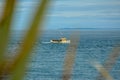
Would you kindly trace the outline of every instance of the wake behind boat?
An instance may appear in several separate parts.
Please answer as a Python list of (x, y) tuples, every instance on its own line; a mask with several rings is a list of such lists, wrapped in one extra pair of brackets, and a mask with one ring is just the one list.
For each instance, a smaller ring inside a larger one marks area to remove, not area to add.
[(51, 43), (70, 43), (70, 40), (68, 40), (65, 38), (60, 38), (59, 40), (55, 40), (54, 38), (54, 40), (50, 40)]

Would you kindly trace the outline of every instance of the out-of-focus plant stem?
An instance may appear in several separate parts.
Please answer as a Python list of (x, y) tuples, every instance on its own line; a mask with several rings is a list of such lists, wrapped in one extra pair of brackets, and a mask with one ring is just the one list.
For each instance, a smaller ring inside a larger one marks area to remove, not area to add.
[(69, 45), (67, 50), (66, 53), (64, 64), (62, 78), (62, 80), (70, 80), (71, 76), (72, 76), (72, 72), (75, 61), (76, 54), (78, 45), (79, 44), (80, 32), (78, 31), (74, 31), (71, 36), (71, 40), (70, 38), (71, 42), (70, 45)]
[(0, 64), (2, 60), (3, 62), (4, 57), (5, 56), (3, 56), (6, 50), (7, 45), (9, 38), (11, 25), (13, 13), (14, 11), (16, 0), (6, 0), (6, 3), (4, 11), (2, 18), (0, 22)]
[(48, 4), (50, 0), (42, 0), (40, 4), (39, 5), (38, 9), (32, 21), (32, 25), (31, 23), (30, 28), (27, 33), (24, 39), (23, 44), (21, 47), (21, 49), (19, 53), (18, 54), (18, 55), (14, 61), (10, 69), (10, 71), (14, 71), (12, 73), (12, 80), (22, 80), (25, 72), (26, 68), (28, 61), (27, 63), (28, 57), (29, 57), (35, 42), (37, 40), (37, 36), (40, 29), (41, 32), (42, 26), (42, 22), (43, 24), (44, 17), (46, 13), (44, 12), (47, 10), (48, 6)]
[(0, 79), (2, 74), (3, 76), (3, 72), (5, 67), (6, 62), (5, 64), (6, 60), (4, 56), (6, 55), (4, 55), (6, 51), (8, 42), (9, 41), (10, 33), (11, 25), (14, 11), (16, 2), (16, 0), (6, 0), (6, 2), (4, 10), (0, 23)]
[[(112, 69), (115, 64), (117, 60), (120, 56), (120, 45), (117, 45), (117, 46), (113, 48), (113, 50), (110, 54), (107, 59), (104, 63), (103, 65), (106, 70), (109, 71)], [(103, 76), (101, 75), (99, 75), (96, 80), (103, 80)]]
[(99, 71), (104, 78), (106, 80), (114, 80), (107, 70), (100, 64), (98, 62), (94, 61), (92, 61), (92, 65)]
[(42, 30), (42, 24), (44, 19), (45, 13), (46, 15), (45, 11), (48, 9), (48, 5), (50, 1), (51, 0), (40, 0), (40, 3), (35, 15), (34, 16), (34, 17), (28, 30), (26, 33), (27, 33), (23, 40), (23, 43), (21, 47), (20, 46), (20, 51), (16, 54), (18, 54), (9, 65), (9, 61), (7, 61), (7, 60), (4, 56), (6, 51), (8, 42), (10, 35), (11, 24), (13, 17), (12, 18), (16, 2), (16, 0), (6, 0), (6, 3), (4, 11), (3, 16), (0, 22), (0, 80), (5, 79), (1, 76), (7, 77), (9, 74), (9, 78), (12, 80), (22, 80), (24, 77), (25, 72), (26, 68), (26, 67), (28, 63), (27, 61), (29, 57), (33, 47), (34, 47), (34, 44), (37, 39), (38, 35), (41, 35), (37, 33)]

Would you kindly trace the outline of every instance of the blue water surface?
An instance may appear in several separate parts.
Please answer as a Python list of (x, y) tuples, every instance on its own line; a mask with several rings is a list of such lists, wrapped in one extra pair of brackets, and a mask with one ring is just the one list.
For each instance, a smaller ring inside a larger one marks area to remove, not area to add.
[[(92, 60), (95, 60), (101, 64), (102, 64), (106, 61), (112, 50), (120, 41), (120, 37), (119, 35), (120, 31), (99, 31), (95, 30), (97, 31), (81, 31), (80, 34), (80, 42), (79, 40), (77, 51), (73, 69), (71, 77), (71, 80), (96, 80), (97, 78), (100, 74), (92, 64), (90, 64)], [(66, 50), (69, 45), (70, 44), (56, 44), (50, 43), (48, 42), (52, 39), (58, 39), (62, 37), (67, 37), (69, 40), (71, 32), (72, 31), (62, 31), (63, 34), (62, 35), (58, 32), (60, 31), (47, 31), (42, 34), (42, 37), (39, 38), (35, 44), (36, 47), (34, 49), (32, 53), (32, 56), (30, 57), (28, 68), (26, 71), (26, 76), (25, 80), (62, 80), (61, 78), (63, 73), (63, 69), (66, 52)], [(11, 52), (16, 50), (16, 46), (18, 46), (23, 43), (19, 40), (22, 38), (22, 33), (20, 34), (12, 34), (14, 35), (11, 40), (9, 47), (9, 51)], [(120, 58), (118, 55), (118, 58), (116, 62), (111, 71), (109, 71), (110, 75), (115, 79), (113, 80), (119, 80), (120, 78), (119, 73), (120, 75)], [(16, 54), (10, 54), (14, 56)]]

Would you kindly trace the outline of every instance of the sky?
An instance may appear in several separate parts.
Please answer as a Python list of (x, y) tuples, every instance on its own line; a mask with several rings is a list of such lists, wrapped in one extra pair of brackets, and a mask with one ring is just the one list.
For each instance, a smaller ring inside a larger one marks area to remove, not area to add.
[[(44, 25), (44, 29), (47, 30), (55, 29), (70, 28), (109, 28), (107, 29), (114, 28), (120, 28), (120, 0), (51, 0), (52, 2), (52, 4), (50, 4), (49, 9), (46, 15), (46, 20)], [(34, 11), (35, 13), (36, 8), (38, 5), (39, 0), (18, 0), (18, 2), (14, 17), (12, 26), (14, 30), (23, 30), (27, 28), (26, 26), (29, 24), (30, 24), (30, 19), (31, 21)], [(2, 11), (3, 7), (3, 1), (5, 0), (0, 0), (0, 12)]]

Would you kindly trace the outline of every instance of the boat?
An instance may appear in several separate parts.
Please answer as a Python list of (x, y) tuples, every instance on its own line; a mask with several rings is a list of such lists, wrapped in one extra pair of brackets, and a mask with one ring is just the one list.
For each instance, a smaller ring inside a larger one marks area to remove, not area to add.
[(65, 38), (60, 38), (59, 40), (55, 40), (54, 38), (54, 40), (50, 40), (51, 43), (70, 43), (70, 40), (68, 40)]

